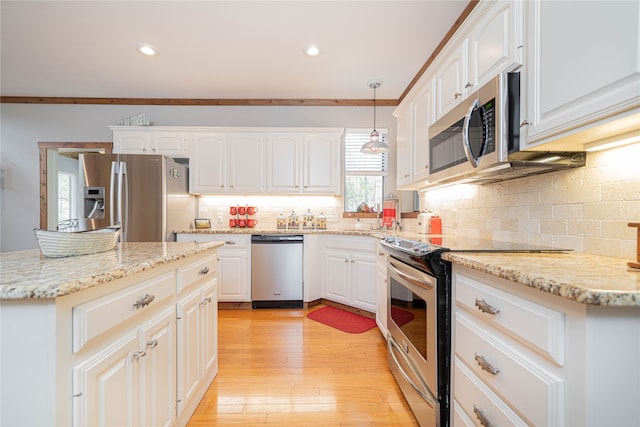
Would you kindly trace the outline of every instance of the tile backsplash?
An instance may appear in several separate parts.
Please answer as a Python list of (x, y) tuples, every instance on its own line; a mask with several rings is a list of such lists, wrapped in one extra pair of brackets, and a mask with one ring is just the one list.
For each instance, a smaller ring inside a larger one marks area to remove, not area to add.
[(557, 172), (487, 185), (462, 185), (426, 191), (420, 194), (420, 207), (437, 213), (443, 218), (443, 232), (460, 236), (474, 236), (518, 243), (528, 243), (570, 249), (580, 252), (631, 259), (636, 259), (636, 229), (626, 226), (630, 222), (640, 222), (640, 143), (606, 151), (588, 153), (586, 166), (575, 170)]

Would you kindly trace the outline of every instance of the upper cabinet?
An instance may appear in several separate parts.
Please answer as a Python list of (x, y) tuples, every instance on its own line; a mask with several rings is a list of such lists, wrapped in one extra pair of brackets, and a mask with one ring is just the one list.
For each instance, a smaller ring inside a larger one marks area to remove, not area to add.
[(321, 133), (310, 133), (303, 135), (303, 150), (302, 175), (303, 175), (301, 192), (311, 194), (330, 194), (335, 195), (341, 193), (341, 181), (340, 177), (341, 167), (341, 162), (340, 160), (342, 128), (339, 132)]
[(163, 131), (155, 132), (145, 131), (146, 127), (141, 128), (137, 127), (120, 127), (112, 126), (113, 136), (113, 153), (120, 154), (161, 154), (173, 157), (185, 158), (190, 156), (191, 139), (190, 136), (180, 131)]
[[(264, 193), (264, 158), (266, 135), (259, 133), (234, 133), (229, 136), (228, 143), (228, 150), (229, 154), (228, 163), (229, 192), (248, 194)], [(200, 164), (200, 160), (196, 160), (195, 164)]]
[(396, 150), (397, 166), (396, 171), (397, 187), (400, 189), (412, 184), (412, 178), (411, 163), (413, 144), (413, 127), (411, 109), (411, 103), (400, 106), (394, 113), (397, 120), (397, 133)]
[[(523, 131), (527, 132), (526, 149), (545, 144), (543, 149), (582, 149), (585, 142), (631, 131), (638, 132), (640, 97), (640, 3), (636, 1), (600, 1), (564, 2), (540, 1), (525, 2), (527, 9), (526, 49), (527, 53), (523, 88)], [(560, 138), (587, 128), (595, 128), (581, 135), (577, 146), (571, 146), (572, 141)], [(635, 113), (635, 120), (619, 120), (615, 123), (606, 123)], [(601, 123), (611, 127), (610, 132), (601, 127), (599, 132), (594, 132)]]
[(229, 135), (222, 133), (218, 134), (214, 133), (202, 133), (194, 136), (192, 148), (192, 155), (190, 159), (189, 176), (189, 191), (198, 194), (213, 194), (226, 193), (229, 191), (227, 175), (227, 152)]

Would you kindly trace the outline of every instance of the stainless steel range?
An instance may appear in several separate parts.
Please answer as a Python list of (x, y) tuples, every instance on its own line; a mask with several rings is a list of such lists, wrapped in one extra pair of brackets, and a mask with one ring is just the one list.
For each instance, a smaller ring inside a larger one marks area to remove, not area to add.
[(416, 418), (421, 426), (449, 426), (450, 393), (451, 315), (450, 264), (441, 260), (440, 255), (446, 249), (431, 244), (390, 237), (383, 240), (382, 244), (390, 256), (387, 267), (388, 283), (388, 337), (387, 341), (389, 366)]

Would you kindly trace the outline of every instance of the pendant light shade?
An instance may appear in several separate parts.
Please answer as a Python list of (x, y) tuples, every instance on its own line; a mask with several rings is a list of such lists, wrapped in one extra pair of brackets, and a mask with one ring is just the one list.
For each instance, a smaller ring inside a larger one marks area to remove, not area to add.
[(370, 140), (362, 146), (360, 151), (363, 153), (372, 154), (379, 154), (388, 151), (389, 147), (385, 142), (381, 140), (381, 137), (379, 133), (376, 129), (376, 89), (383, 83), (378, 80), (373, 80), (368, 83), (370, 87), (374, 90), (373, 104), (374, 110), (374, 116), (373, 129), (370, 135)]

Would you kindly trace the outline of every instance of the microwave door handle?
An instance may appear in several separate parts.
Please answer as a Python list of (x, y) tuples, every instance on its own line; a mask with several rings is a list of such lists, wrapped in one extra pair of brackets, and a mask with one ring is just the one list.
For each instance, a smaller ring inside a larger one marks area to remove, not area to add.
[[(416, 376), (421, 384), (419, 388), (405, 371), (397, 358), (396, 353), (403, 351), (400, 347), (393, 336), (388, 336), (388, 350), (399, 372), (418, 394), (433, 408), (435, 408), (435, 398), (431, 394), (427, 386), (416, 373)], [(416, 371), (409, 360), (403, 355), (404, 361), (408, 364), (410, 369), (415, 373)]]
[(478, 168), (478, 160), (473, 154), (470, 145), (470, 141), (469, 136), (470, 128), (469, 124), (473, 113), (476, 108), (480, 107), (479, 99), (475, 99), (468, 111), (466, 115), (464, 120), (462, 134), (463, 132), (463, 146), (465, 153), (468, 160), (474, 168)]

